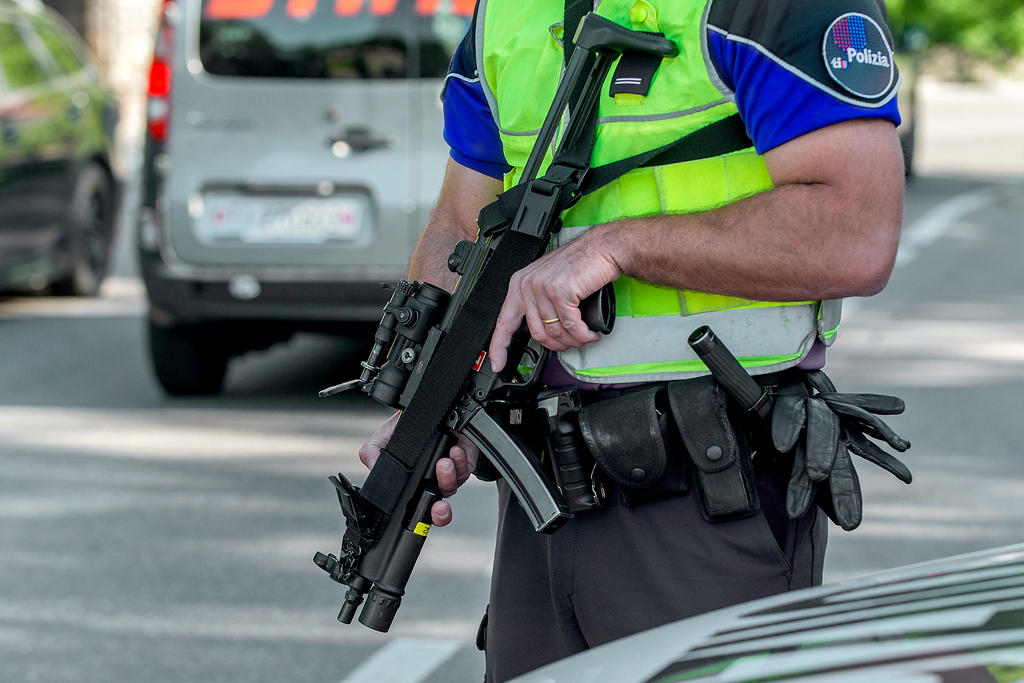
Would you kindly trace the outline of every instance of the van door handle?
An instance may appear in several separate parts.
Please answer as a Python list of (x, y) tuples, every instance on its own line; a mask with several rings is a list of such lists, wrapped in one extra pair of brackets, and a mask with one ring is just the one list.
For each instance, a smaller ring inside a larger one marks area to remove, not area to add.
[(331, 148), (338, 143), (345, 143), (353, 153), (363, 153), (393, 146), (397, 141), (393, 135), (382, 135), (365, 126), (352, 126), (345, 129), (339, 134), (329, 137), (328, 144)]

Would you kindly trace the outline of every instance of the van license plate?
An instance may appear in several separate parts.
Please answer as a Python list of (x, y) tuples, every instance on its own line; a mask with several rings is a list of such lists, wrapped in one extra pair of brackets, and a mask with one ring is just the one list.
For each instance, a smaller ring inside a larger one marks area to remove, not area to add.
[(336, 241), (353, 242), (363, 238), (368, 228), (366, 224), (367, 200), (357, 197), (297, 197), (245, 196), (215, 193), (205, 193), (199, 206), (191, 206), (197, 238), (207, 244), (239, 243), (260, 244), (319, 244)]

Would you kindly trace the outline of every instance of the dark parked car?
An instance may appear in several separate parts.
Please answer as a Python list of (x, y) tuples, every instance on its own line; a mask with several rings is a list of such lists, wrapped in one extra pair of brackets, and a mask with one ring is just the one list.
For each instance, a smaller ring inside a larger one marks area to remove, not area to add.
[(515, 680), (519, 683), (628, 683), (796, 681), (822, 683), (897, 683), (906, 682), (1007, 683), (1024, 681), (1024, 543), (912, 565), (818, 587), (758, 600), (687, 619), (620, 640), (542, 668)]
[(0, 291), (40, 291), (49, 287), (53, 293), (95, 295), (107, 268), (114, 227), (118, 185), (111, 164), (114, 131), (118, 118), (116, 100), (101, 82), (81, 40), (59, 15), (35, 2), (0, 0)]

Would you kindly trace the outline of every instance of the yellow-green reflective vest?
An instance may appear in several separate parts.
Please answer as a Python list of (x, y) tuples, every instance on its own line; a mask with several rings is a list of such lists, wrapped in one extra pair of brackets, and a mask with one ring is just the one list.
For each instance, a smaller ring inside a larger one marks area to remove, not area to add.
[[(753, 375), (794, 367), (806, 356), (816, 338), (830, 344), (838, 327), (841, 301), (765, 302), (661, 286), (625, 276), (615, 282), (617, 316), (613, 332), (600, 341), (558, 354), (562, 365), (579, 381), (609, 383), (684, 379), (708, 373), (686, 343), (690, 331), (708, 324)], [(601, 0), (595, 12), (633, 30), (660, 31), (680, 46), (679, 57), (662, 61), (647, 96), (609, 96), (607, 82), (602, 93), (592, 165), (599, 166), (665, 145), (738, 111), (729, 92), (719, 82), (706, 50), (706, 12), (711, 3), (682, 0)], [(498, 129), (506, 160), (512, 168), (503, 181), (508, 189), (518, 182), (556, 88), (563, 67), (562, 32), (563, 3), (549, 0), (479, 0), (475, 40), (482, 86)], [(706, 159), (635, 170), (585, 197), (563, 215), (564, 228), (552, 242), (556, 247), (594, 225), (626, 217), (698, 212), (716, 208), (773, 187), (762, 158), (752, 149)]]

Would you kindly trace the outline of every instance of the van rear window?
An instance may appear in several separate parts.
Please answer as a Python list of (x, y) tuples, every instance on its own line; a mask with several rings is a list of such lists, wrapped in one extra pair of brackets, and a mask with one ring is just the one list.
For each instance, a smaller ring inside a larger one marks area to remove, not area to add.
[(200, 58), (206, 72), (212, 75), (281, 78), (362, 79), (433, 78), (445, 76), (452, 53), (466, 31), (473, 10), (474, 0), (202, 0), (199, 39)]

